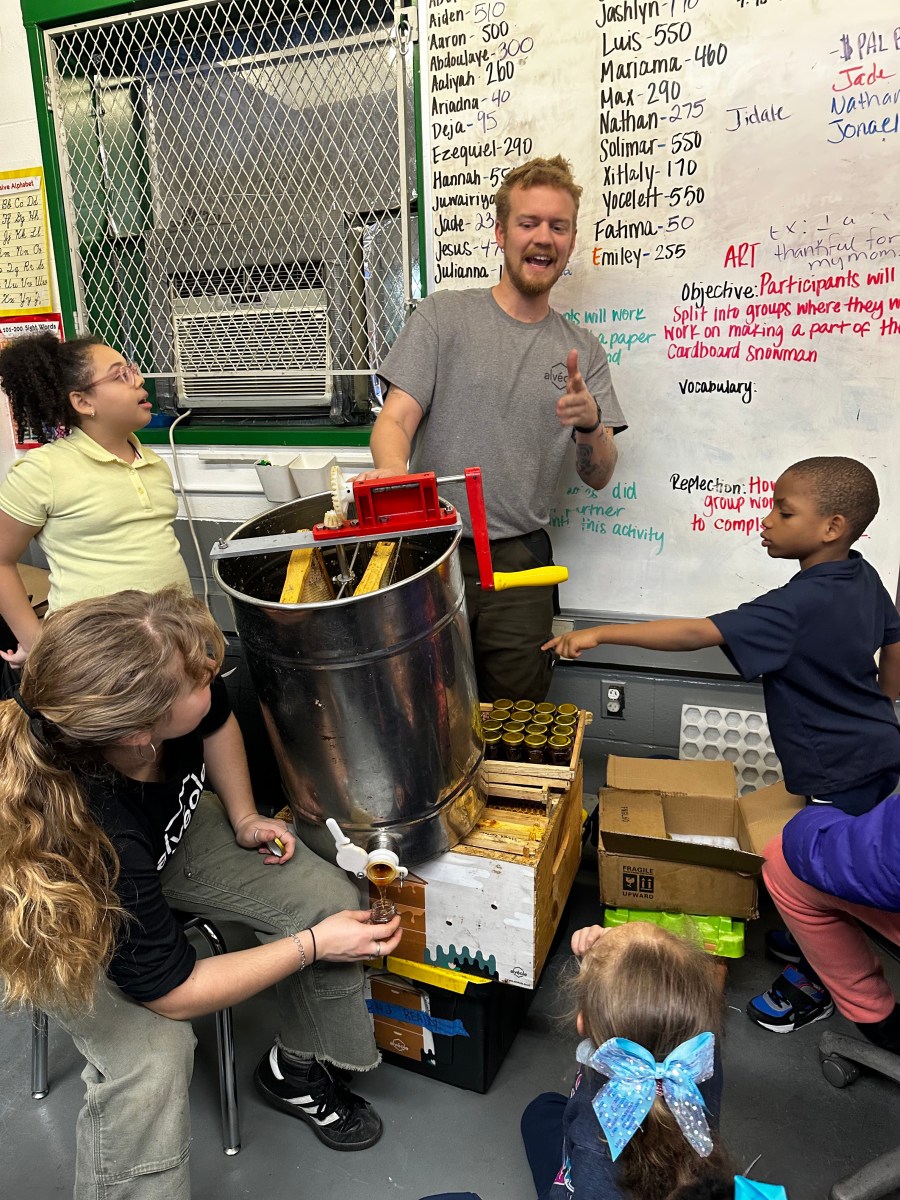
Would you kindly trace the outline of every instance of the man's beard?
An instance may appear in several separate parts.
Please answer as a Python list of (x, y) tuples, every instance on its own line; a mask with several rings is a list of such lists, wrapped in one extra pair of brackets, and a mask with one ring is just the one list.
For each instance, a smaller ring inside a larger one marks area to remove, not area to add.
[[(535, 276), (525, 276), (518, 266), (513, 266), (510, 262), (505, 262), (504, 268), (517, 290), (523, 295), (531, 297), (541, 296), (549, 292), (556, 283), (562, 272), (553, 271)], [(558, 262), (552, 265), (557, 266)]]

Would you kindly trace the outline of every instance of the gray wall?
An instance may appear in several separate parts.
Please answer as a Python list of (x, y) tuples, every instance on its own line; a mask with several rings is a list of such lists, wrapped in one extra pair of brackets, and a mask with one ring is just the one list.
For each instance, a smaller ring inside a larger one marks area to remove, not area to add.
[[(734, 673), (719, 649), (692, 654), (656, 655), (656, 663), (648, 652), (628, 652), (616, 647), (614, 654), (616, 661), (558, 662), (548, 698), (557, 703), (569, 701), (592, 712), (595, 718), (586, 731), (583, 749), (586, 792), (593, 792), (604, 783), (606, 755), (647, 756), (663, 753), (678, 758), (682, 704), (765, 712), (760, 684), (746, 684)], [(625, 685), (625, 710), (621, 720), (604, 716), (604, 683), (615, 682)]]

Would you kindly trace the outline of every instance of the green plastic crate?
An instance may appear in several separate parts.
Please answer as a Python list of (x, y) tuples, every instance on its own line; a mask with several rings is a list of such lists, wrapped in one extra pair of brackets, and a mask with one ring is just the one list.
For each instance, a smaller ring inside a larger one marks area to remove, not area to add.
[(603, 923), (604, 927), (614, 927), (634, 921), (650, 921), (680, 936), (690, 938), (711, 954), (729, 958), (741, 958), (744, 953), (744, 921), (724, 916), (707, 916), (665, 912), (649, 912), (619, 908), (606, 908)]

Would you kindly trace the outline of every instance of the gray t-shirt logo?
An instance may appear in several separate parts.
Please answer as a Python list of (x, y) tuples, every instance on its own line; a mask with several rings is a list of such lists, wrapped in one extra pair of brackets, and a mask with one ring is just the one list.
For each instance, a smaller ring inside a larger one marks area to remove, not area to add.
[(568, 376), (566, 363), (557, 363), (545, 374), (544, 378), (553, 384), (560, 391), (565, 390)]

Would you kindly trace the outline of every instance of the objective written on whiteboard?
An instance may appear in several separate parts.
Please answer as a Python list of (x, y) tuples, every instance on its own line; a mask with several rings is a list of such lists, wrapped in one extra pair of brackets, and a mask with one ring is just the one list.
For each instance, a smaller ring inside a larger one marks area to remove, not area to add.
[[(728, 282), (710, 284), (700, 281), (684, 282), (680, 298), (691, 302), (686, 306), (673, 305), (672, 321), (662, 328), (668, 359), (728, 359), (749, 362), (766, 361), (816, 363), (820, 352), (812, 343), (824, 338), (900, 337), (900, 293), (886, 297), (858, 294), (866, 289), (896, 286), (896, 268), (888, 267), (864, 273), (854, 270), (814, 278), (792, 275), (779, 279), (766, 270), (759, 275), (755, 284), (735, 285)], [(722, 298), (726, 303), (707, 307), (705, 300)]]

